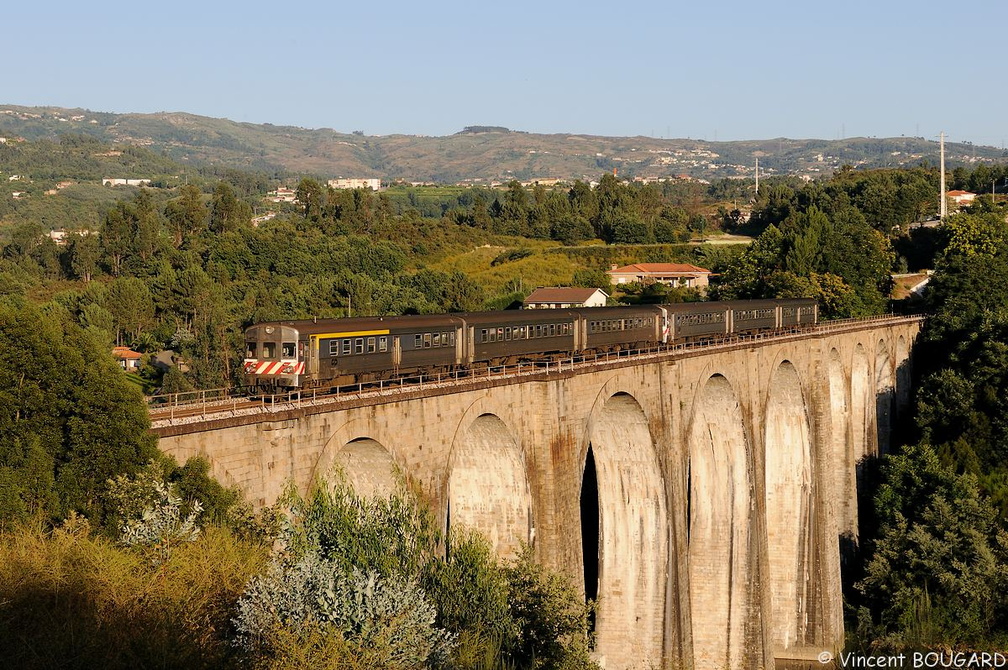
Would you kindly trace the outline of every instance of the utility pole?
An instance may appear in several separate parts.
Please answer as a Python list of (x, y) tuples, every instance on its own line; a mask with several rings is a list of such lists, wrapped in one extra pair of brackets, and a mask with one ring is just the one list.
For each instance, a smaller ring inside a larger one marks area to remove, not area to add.
[(758, 157), (756, 157), (755, 173), (756, 181), (756, 196), (758, 199), (759, 179), (759, 166)]
[(940, 132), (940, 213), (939, 218), (943, 222), (947, 215), (946, 183), (945, 168), (944, 139), (944, 132)]

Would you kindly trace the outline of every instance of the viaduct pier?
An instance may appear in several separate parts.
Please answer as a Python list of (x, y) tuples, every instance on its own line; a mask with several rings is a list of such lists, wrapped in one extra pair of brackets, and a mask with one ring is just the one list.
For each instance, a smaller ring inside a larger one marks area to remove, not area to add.
[(773, 668), (776, 659), (806, 657), (818, 650), (838, 650), (843, 644), (840, 538), (857, 539), (857, 475), (861, 459), (886, 450), (893, 421), (908, 403), (911, 346), (922, 325), (916, 317), (880, 317), (825, 324), (795, 333), (741, 337), (702, 347), (679, 347), (641, 355), (475, 378), (351, 395), (334, 400), (298, 401), (245, 415), (224, 411), (195, 419), (154, 421), (162, 449), (182, 460), (198, 454), (207, 458), (220, 481), (243, 488), (251, 500), (269, 505), (290, 481), (304, 490), (340, 469), (361, 492), (383, 491), (391, 485), (393, 467), (420, 486), (445, 524), (462, 524), (481, 530), (503, 556), (513, 555), (521, 542), (534, 544), (539, 561), (569, 576), (590, 597), (598, 597), (595, 652), (605, 668)]

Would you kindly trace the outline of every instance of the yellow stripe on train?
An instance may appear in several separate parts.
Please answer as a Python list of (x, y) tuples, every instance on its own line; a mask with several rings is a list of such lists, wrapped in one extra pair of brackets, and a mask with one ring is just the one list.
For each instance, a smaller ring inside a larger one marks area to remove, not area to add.
[(391, 332), (387, 329), (384, 330), (349, 331), (344, 332), (321, 334), (316, 334), (310, 335), (310, 338), (314, 340), (358, 337), (378, 335), (387, 335)]

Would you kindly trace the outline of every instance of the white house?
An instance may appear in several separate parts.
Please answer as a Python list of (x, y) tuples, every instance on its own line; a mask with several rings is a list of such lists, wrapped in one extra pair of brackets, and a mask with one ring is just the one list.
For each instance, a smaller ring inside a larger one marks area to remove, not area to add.
[(380, 178), (340, 178), (327, 181), (328, 186), (334, 189), (353, 189), (364, 188), (376, 191), (380, 190), (381, 182)]
[(967, 206), (972, 205), (976, 197), (975, 193), (962, 190), (953, 190), (947, 192), (947, 197), (958, 206)]
[(139, 179), (117, 178), (102, 178), (102, 186), (145, 186), (151, 183), (151, 179)]
[(592, 288), (568, 287), (539, 287), (527, 297), (523, 304), (524, 309), (548, 309), (605, 306), (609, 295), (600, 289)]

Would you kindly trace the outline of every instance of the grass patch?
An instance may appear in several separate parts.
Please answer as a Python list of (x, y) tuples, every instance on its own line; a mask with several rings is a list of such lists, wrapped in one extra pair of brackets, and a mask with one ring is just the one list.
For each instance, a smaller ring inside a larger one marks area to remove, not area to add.
[(155, 567), (145, 556), (88, 533), (86, 523), (79, 522), (76, 528), (46, 532), (40, 525), (0, 534), (0, 653), (10, 668), (129, 668), (152, 667), (219, 668), (238, 667), (232, 646), (228, 643), (234, 604), (248, 579), (265, 565), (266, 547), (238, 540), (228, 531), (210, 527), (194, 542), (177, 545), (167, 562)]

